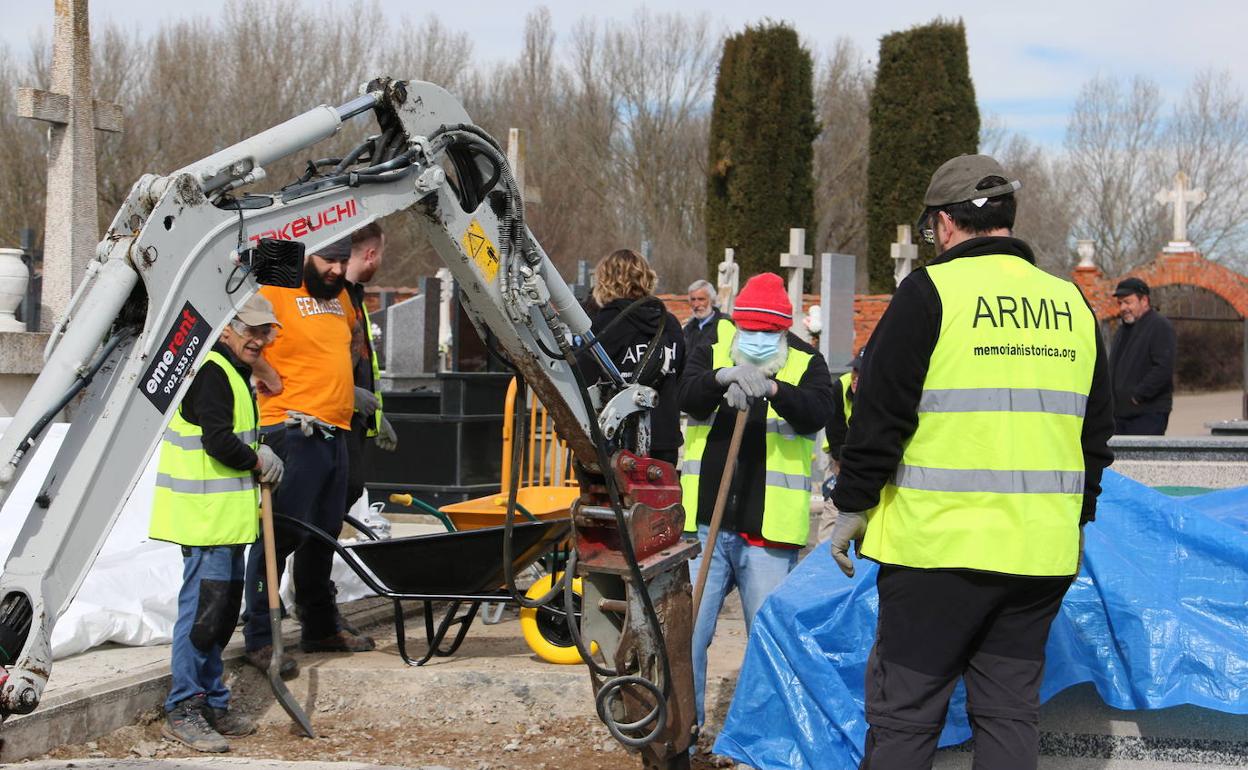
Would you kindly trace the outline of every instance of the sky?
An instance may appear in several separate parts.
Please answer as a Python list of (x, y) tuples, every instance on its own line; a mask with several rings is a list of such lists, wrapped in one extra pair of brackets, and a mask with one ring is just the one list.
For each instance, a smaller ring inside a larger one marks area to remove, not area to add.
[[(1157, 82), (1166, 101), (1173, 103), (1196, 73), (1205, 69), (1228, 69), (1239, 88), (1248, 90), (1248, 59), (1241, 34), (1248, 25), (1248, 3), (1243, 0), (1081, 0), (1051, 0), (1037, 3), (888, 0), (864, 3), (841, 0), (651, 0), (643, 5), (654, 12), (707, 13), (722, 32), (731, 32), (766, 18), (790, 22), (817, 55), (830, 50), (837, 37), (850, 37), (868, 61), (874, 63), (881, 35), (930, 21), (935, 15), (964, 20), (967, 30), (972, 75), (983, 117), (994, 116), (1008, 129), (1054, 149), (1062, 144), (1068, 114), (1084, 82), (1098, 75), (1125, 77), (1144, 75)], [(510, 59), (520, 50), (524, 15), (541, 4), (549, 8), (558, 34), (566, 35), (581, 17), (627, 20), (644, 4), (625, 0), (606, 3), (548, 0), (542, 3), (525, 0), (425, 4), (402, 0), (379, 0), (387, 15), (425, 17), (433, 7), (446, 27), (469, 32), (481, 64)], [(144, 31), (158, 26), (162, 20), (196, 16), (220, 3), (200, 0), (162, 0), (157, 8), (130, 0), (90, 0), (91, 22), (96, 27), (108, 19)], [(0, 0), (0, 42), (21, 53), (34, 33), (51, 31), (53, 0)], [(348, 9), (351, 0), (328, 0), (328, 5)], [(313, 6), (325, 0), (304, 0)]]

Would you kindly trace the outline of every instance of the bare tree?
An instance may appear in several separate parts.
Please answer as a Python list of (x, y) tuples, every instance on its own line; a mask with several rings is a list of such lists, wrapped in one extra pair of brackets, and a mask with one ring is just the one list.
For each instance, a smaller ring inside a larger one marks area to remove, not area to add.
[(1035, 253), (1038, 266), (1056, 275), (1067, 276), (1074, 263), (1071, 236), (1073, 210), (1070, 199), (1070, 186), (1067, 180), (1066, 164), (1061, 158), (1054, 158), (1042, 148), (1025, 137), (1007, 130), (999, 120), (989, 116), (981, 125), (980, 152), (994, 156), (1012, 176), (1024, 184), (1018, 195), (1018, 213), (1014, 230), (1015, 235), (1029, 244)]
[(815, 207), (817, 227), (814, 242), (815, 253), (826, 252), (848, 253), (858, 256), (859, 288), (866, 288), (866, 203), (870, 97), (874, 74), (849, 38), (839, 38), (820, 67), (815, 96), (821, 131), (814, 145)]

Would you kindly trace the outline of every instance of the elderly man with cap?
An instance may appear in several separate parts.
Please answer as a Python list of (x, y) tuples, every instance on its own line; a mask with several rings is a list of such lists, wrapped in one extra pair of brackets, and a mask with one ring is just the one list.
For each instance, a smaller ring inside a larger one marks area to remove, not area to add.
[(255, 541), (258, 531), (256, 475), (263, 482), (277, 483), (283, 476), (283, 462), (270, 448), (257, 443), (257, 406), (248, 385), (251, 368), (280, 325), (268, 300), (257, 294), (248, 300), (222, 332), (190, 384), (161, 441), (149, 537), (181, 545), (184, 565), (171, 653), (172, 686), (165, 703), (166, 720), (161, 733), (200, 752), (226, 752), (230, 746), (224, 736), (250, 734), (256, 724), (229, 709), (230, 693), (223, 681), (222, 650), (231, 637), (239, 615), (243, 591), (245, 546)]
[[(360, 393), (355, 389), (351, 349), (352, 331), (357, 319), (343, 283), (352, 245), (348, 236), (306, 257), (303, 285), (296, 289), (264, 285), (260, 292), (272, 302), (283, 333), (256, 365), (261, 437), (285, 462), (285, 478), (274, 494), (275, 512), (306, 521), (336, 538), (341, 531), (346, 509), (348, 462), (346, 439)], [(340, 627), (331, 577), (333, 550), (297, 529), (279, 526), (275, 533), (279, 580), (288, 556), (293, 552), (297, 613), (302, 624), (301, 649), (306, 652), (329, 651), (360, 652), (374, 648), (372, 640)], [(246, 660), (264, 671), (269, 667), (272, 639), (267, 610), (263, 542), (258, 540), (249, 551), (247, 566), (247, 619), (244, 629)], [(298, 666), (292, 657), (282, 662), (282, 676), (293, 676)]]
[(1176, 336), (1171, 322), (1151, 307), (1150, 288), (1142, 279), (1130, 277), (1121, 281), (1114, 292), (1119, 305), (1121, 324), (1111, 344), (1110, 367), (1113, 383), (1116, 433), (1122, 435), (1165, 435), (1173, 402), (1173, 378), (1176, 349)]
[(855, 395), (858, 387), (860, 371), (867, 350), (864, 345), (850, 362), (850, 370), (833, 382), (833, 413), (825, 428), (824, 452), (830, 456), (829, 473), (823, 484), (824, 503), (819, 520), (816, 542), (821, 543), (829, 538), (837, 517), (837, 512), (831, 498), (839, 468), (841, 454), (852, 415)]
[[(810, 478), (815, 435), (832, 414), (832, 384), (826, 363), (815, 349), (790, 332), (793, 312), (781, 277), (767, 272), (750, 279), (737, 297), (733, 313), (736, 328), (728, 327), (713, 345), (703, 345), (693, 352), (680, 385), (680, 408), (689, 414), (681, 479), (687, 532), (696, 532), (703, 545), (702, 556), (690, 566), (696, 576), (704, 559), (709, 559), (708, 578), (693, 633), (693, 667), (698, 725), (704, 722), (707, 653), (725, 597), (735, 588), (740, 590), (747, 629), (766, 596), (783, 581), (796, 562), (799, 549), (807, 543), (811, 498)], [(738, 410), (748, 415), (716, 543), (706, 542), (710, 522)]]
[(904, 279), (872, 336), (832, 499), (840, 513), (831, 539), (832, 556), (847, 576), (855, 574), (848, 548), (878, 563), (879, 620), (866, 672), (866, 717), (869, 727), (861, 768), (930, 769), (951, 694), (959, 678), (965, 680), (968, 712), (975, 737), (974, 767), (986, 770), (1033, 770), (1037, 767), (1039, 692), (1050, 625), (1079, 567), (1083, 525), (1094, 518), (1103, 469), (1111, 462), (1112, 400), (1107, 362), (1093, 313), (1074, 284), (1038, 269), (1030, 246), (1011, 236), (1019, 186), (990, 156), (955, 157), (937, 169), (926, 192), (919, 232), (938, 247), (939, 256)]

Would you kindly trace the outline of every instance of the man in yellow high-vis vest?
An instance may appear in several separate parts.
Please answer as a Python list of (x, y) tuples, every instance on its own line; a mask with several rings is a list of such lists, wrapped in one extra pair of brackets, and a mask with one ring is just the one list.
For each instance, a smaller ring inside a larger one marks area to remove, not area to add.
[[(707, 582), (693, 633), (693, 663), (697, 720), (703, 724), (707, 653), (725, 597), (735, 588), (740, 590), (747, 629), (766, 596), (783, 581), (796, 562), (799, 549), (807, 543), (811, 501), (810, 479), (815, 436), (832, 412), (831, 381), (825, 361), (815, 349), (790, 332), (793, 312), (781, 277), (767, 272), (750, 279), (737, 297), (732, 316), (737, 327), (726, 327), (714, 345), (703, 345), (692, 352), (679, 388), (681, 409), (689, 414), (681, 479), (687, 531), (702, 540), (702, 556), (691, 563), (691, 573), (697, 575), (703, 559), (710, 558)], [(749, 412), (716, 543), (707, 543), (708, 528), (738, 410)]]
[(825, 437), (822, 449), (828, 455), (829, 467), (822, 488), (824, 500), (818, 521), (816, 543), (822, 543), (828, 540), (837, 519), (837, 512), (831, 497), (839, 470), (841, 454), (852, 416), (854, 399), (858, 385), (861, 368), (867, 349), (864, 345), (850, 362), (850, 370), (833, 382), (833, 413), (825, 428)]
[(181, 545), (185, 564), (171, 654), (172, 687), (165, 704), (166, 720), (161, 733), (194, 749), (207, 752), (228, 751), (227, 735), (247, 735), (255, 730), (255, 723), (229, 709), (230, 692), (223, 683), (222, 649), (230, 639), (240, 614), (243, 590), (245, 546), (256, 540), (258, 529), (258, 497), (255, 474), (268, 483), (279, 483), (284, 471), (283, 461), (268, 447), (259, 445), (257, 410), (248, 382), (252, 366), (272, 337), (278, 324), (269, 301), (257, 293), (240, 309), (201, 364), (161, 441), (149, 537)]
[(932, 176), (919, 229), (941, 254), (902, 282), (872, 337), (832, 500), (840, 512), (831, 540), (832, 555), (846, 575), (854, 575), (849, 546), (856, 542), (859, 555), (878, 562), (879, 622), (866, 673), (867, 740), (861, 768), (904, 770), (931, 768), (951, 693), (959, 677), (965, 680), (968, 712), (975, 737), (975, 767), (987, 770), (1030, 770), (1037, 767), (1039, 694), (1049, 627), (1079, 567), (1083, 525), (1094, 518), (1102, 471), (1113, 461), (1107, 442), (1113, 431), (1112, 398), (1105, 353), (1093, 313), (1075, 285), (1038, 269), (1030, 246), (1011, 236), (1019, 186), (991, 157), (970, 154), (947, 161)]

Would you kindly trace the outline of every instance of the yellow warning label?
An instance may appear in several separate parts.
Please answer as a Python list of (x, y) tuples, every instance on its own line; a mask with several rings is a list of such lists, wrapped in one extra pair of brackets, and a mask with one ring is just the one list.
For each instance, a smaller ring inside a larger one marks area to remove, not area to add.
[(499, 256), (495, 246), (486, 235), (478, 220), (473, 219), (464, 234), (462, 240), (464, 248), (481, 271), (486, 281), (493, 282), (499, 268)]

